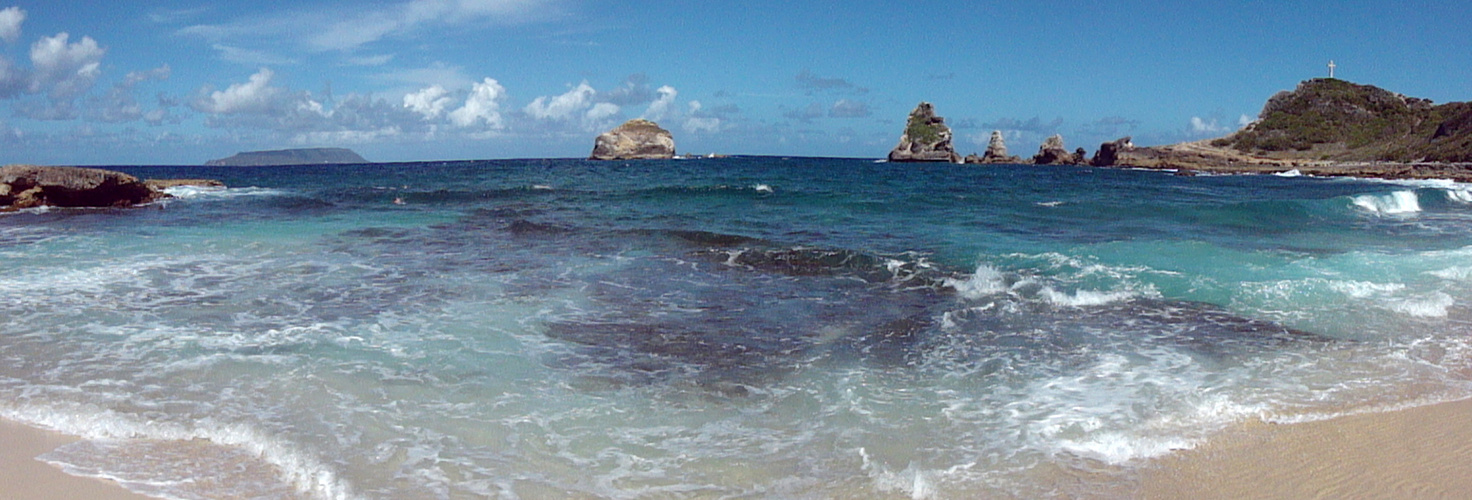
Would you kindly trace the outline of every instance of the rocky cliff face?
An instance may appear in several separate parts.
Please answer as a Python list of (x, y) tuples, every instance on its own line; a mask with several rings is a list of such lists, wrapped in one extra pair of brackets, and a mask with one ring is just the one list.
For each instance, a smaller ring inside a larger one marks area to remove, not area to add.
[(669, 159), (675, 156), (675, 144), (670, 132), (662, 128), (654, 122), (643, 119), (634, 119), (598, 136), (589, 159), (598, 160)]
[(357, 164), (369, 162), (353, 151), (343, 148), (307, 148), (281, 150), (242, 152), (226, 158), (207, 161), (205, 166), (271, 166), (294, 165), (329, 164)]
[(1064, 145), (1063, 139), (1061, 135), (1056, 134), (1046, 139), (1040, 146), (1037, 154), (1033, 158), (1033, 163), (1041, 165), (1080, 165), (1085, 163), (1083, 155), (1075, 152), (1069, 152)]
[(887, 155), (890, 162), (942, 162), (961, 163), (961, 158), (952, 147), (952, 132), (945, 124), (943, 118), (935, 115), (932, 105), (927, 102), (920, 102), (908, 117), (906, 128), (900, 139), (899, 144)]
[(1114, 141), (1102, 143), (1099, 149), (1094, 156), (1090, 164), (1094, 166), (1111, 166), (1116, 164), (1121, 154), (1127, 153), (1134, 150), (1134, 146), (1131, 137), (1127, 136)]

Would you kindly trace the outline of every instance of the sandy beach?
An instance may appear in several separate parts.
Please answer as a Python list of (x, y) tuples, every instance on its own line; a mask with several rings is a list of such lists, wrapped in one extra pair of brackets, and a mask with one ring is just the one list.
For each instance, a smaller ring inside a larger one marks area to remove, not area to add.
[(1383, 413), (1362, 414), (1308, 423), (1277, 425), (1258, 421), (1246, 423), (1197, 448), (1167, 456), (1142, 474), (1139, 497), (1152, 499), (1185, 498), (1207, 499), (1286, 498), (1465, 498), (1472, 489), (1472, 399)]
[(13, 422), (0, 420), (0, 498), (11, 500), (48, 500), (71, 499), (108, 500), (146, 500), (151, 497), (136, 494), (111, 481), (69, 475), (58, 468), (34, 458), (64, 444), (76, 441), (75, 437), (26, 426)]

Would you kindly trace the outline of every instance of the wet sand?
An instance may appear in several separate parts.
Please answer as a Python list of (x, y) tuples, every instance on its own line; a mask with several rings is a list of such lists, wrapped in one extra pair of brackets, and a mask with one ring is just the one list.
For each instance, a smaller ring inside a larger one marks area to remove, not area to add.
[(72, 499), (107, 500), (147, 500), (151, 498), (130, 492), (116, 483), (106, 480), (68, 475), (59, 468), (35, 459), (35, 457), (68, 443), (76, 441), (75, 437), (30, 427), (0, 419), (0, 497), (9, 500), (49, 500)]
[(1164, 457), (1142, 471), (1138, 497), (1154, 499), (1194, 498), (1198, 499), (1293, 498), (1466, 498), (1472, 491), (1472, 399), (1390, 412), (1354, 415), (1322, 421), (1279, 425), (1254, 421), (1232, 429), (1201, 446)]

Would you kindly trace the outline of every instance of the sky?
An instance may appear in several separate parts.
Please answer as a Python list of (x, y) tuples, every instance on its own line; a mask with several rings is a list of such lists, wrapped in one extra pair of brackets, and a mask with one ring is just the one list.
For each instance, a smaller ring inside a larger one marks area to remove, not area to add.
[(0, 164), (107, 165), (193, 165), (241, 151), (312, 147), (347, 147), (376, 162), (588, 156), (597, 134), (632, 118), (651, 118), (673, 133), (679, 152), (797, 156), (882, 157), (898, 142), (908, 112), (928, 100), (953, 129), (958, 153), (982, 152), (993, 130), (1002, 130), (1012, 153), (1028, 157), (1048, 135), (1061, 134), (1068, 147), (1094, 151), (1101, 142), (1128, 135), (1145, 146), (1222, 136), (1252, 121), (1270, 95), (1326, 73), (1332, 59), (1337, 77), (1439, 102), (1472, 100), (1472, 2), (1420, 1), (1153, 2), (871, 1), (826, 2), (749, 0), (742, 2), (545, 0), (214, 1), (0, 0)]

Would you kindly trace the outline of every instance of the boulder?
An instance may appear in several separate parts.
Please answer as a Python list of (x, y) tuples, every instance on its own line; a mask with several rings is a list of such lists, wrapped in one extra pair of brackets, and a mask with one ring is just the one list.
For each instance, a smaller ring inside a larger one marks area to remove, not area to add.
[(921, 102), (910, 114), (904, 131), (897, 146), (889, 153), (888, 160), (892, 162), (942, 162), (961, 163), (961, 158), (952, 147), (952, 133), (949, 127), (945, 125), (943, 118), (935, 115), (932, 105), (927, 102)]
[(0, 166), (0, 202), (0, 206), (7, 206), (12, 209), (29, 208), (39, 206), (76, 207), (103, 207), (126, 206), (150, 202), (166, 196), (133, 176), (117, 172), (91, 168), (18, 165)]
[(643, 119), (632, 119), (609, 131), (599, 135), (595, 140), (595, 145), (589, 159), (598, 160), (670, 159), (675, 156), (675, 144), (670, 132), (662, 128), (654, 122)]
[(1065, 147), (1061, 135), (1056, 134), (1046, 139), (1040, 146), (1038, 153), (1033, 158), (1033, 163), (1040, 165), (1064, 165), (1081, 164), (1082, 162), (1076, 157), (1077, 155), (1068, 151)]
[(1112, 166), (1117, 164), (1121, 153), (1133, 151), (1134, 147), (1131, 137), (1127, 136), (1114, 141), (1102, 143), (1099, 149), (1094, 156), (1091, 165), (1096, 166)]

